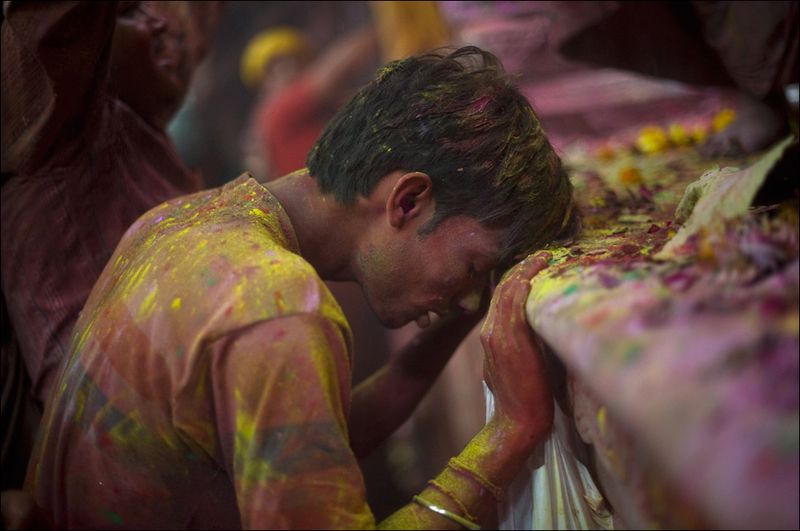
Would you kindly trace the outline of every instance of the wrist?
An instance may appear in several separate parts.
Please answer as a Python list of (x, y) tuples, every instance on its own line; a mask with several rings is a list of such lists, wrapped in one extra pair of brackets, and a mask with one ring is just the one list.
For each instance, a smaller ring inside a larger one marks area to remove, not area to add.
[(494, 418), (477, 434), (457, 457), (452, 458), (444, 469), (415, 500), (419, 505), (467, 528), (474, 528), (473, 524), (490, 519), (509, 484), (516, 476), (536, 444), (541, 440), (536, 431), (513, 422), (501, 415)]
[(499, 410), (495, 410), (494, 414), (483, 428), (493, 431), (498, 439), (509, 445), (523, 447), (531, 450), (546, 438), (552, 429), (553, 421), (553, 413), (552, 408), (542, 408), (538, 414), (521, 419), (507, 415)]
[(495, 415), (470, 442), (456, 458), (459, 464), (477, 472), (482, 478), (503, 489), (507, 487), (536, 446), (543, 440), (546, 434), (531, 427), (516, 423), (501, 416)]

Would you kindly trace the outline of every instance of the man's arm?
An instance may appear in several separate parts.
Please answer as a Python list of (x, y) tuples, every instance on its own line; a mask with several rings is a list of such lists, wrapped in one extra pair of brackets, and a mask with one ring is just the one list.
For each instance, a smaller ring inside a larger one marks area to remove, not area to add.
[[(368, 506), (363, 478), (347, 439), (344, 415), (347, 396), (346, 341), (340, 330), (331, 321), (314, 315), (296, 315), (259, 323), (212, 345), (212, 387), (217, 433), (224, 465), (235, 488), (244, 528), (372, 528), (376, 524)], [(529, 279), (547, 264), (544, 258), (525, 261), (497, 289), (481, 338), (486, 351), (485, 376), (496, 397), (496, 415), (418, 498), (379, 524), (380, 528), (430, 529), (456, 529), (461, 525), (429, 507), (442, 508), (458, 518), (482, 522), (494, 509), (502, 489), (509, 484), (528, 455), (551, 429), (553, 401), (545, 374), (544, 363), (525, 318), (524, 303), (530, 288)]]
[(455, 319), (439, 321), (418, 334), (411, 343), (390, 358), (384, 366), (356, 387), (353, 394), (348, 424), (349, 428), (351, 448), (359, 459), (366, 457), (376, 448), (406, 420), (429, 390), (463, 340), (480, 320), (484, 312), (468, 315), (463, 315)]
[[(428, 528), (457, 529), (463, 526), (454, 520), (460, 518), (485, 525), (494, 512), (501, 496), (532, 451), (549, 433), (553, 420), (553, 400), (544, 359), (525, 315), (525, 304), (530, 288), (530, 279), (547, 265), (547, 254), (536, 257), (530, 257), (514, 268), (499, 285), (492, 299), (490, 309), (481, 331), (481, 341), (485, 352), (484, 377), (495, 397), (496, 407), (494, 416), (457, 457), (451, 459), (444, 471), (414, 500), (418, 503), (405, 506), (382, 522), (380, 528), (424, 529)], [(439, 514), (442, 509), (448, 512), (447, 516)]]
[[(374, 519), (367, 504), (363, 476), (348, 443), (344, 404), (349, 395), (349, 366), (346, 340), (342, 332), (332, 321), (316, 315), (296, 314), (255, 324), (218, 340), (210, 347), (212, 357), (211, 388), (206, 394), (213, 396), (215, 421), (211, 428), (220, 442), (222, 463), (235, 490), (243, 528), (350, 529), (375, 527)], [(183, 431), (204, 433), (205, 416), (192, 415), (192, 422), (198, 424)]]
[(2, 173), (23, 171), (27, 164), (39, 164), (47, 158), (55, 142), (80, 133), (79, 121), (87, 119), (87, 111), (97, 102), (98, 94), (107, 76), (111, 44), (118, 6), (116, 2), (11, 2), (2, 29)]

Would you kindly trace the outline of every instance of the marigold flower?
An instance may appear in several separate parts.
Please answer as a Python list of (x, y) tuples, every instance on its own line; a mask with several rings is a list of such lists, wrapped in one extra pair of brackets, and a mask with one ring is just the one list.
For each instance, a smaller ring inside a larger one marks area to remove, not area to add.
[(725, 108), (720, 111), (716, 113), (712, 120), (712, 126), (714, 131), (717, 132), (721, 131), (726, 128), (729, 124), (735, 120), (736, 114), (734, 110), (730, 108)]
[(683, 146), (688, 144), (691, 142), (691, 138), (687, 131), (682, 125), (677, 123), (672, 123), (674, 124), (670, 124), (668, 131), (669, 137), (672, 143), (676, 146)]
[(621, 169), (618, 176), (621, 183), (627, 186), (634, 186), (642, 183), (643, 179), (642, 175), (639, 169), (632, 166)]
[(707, 136), (706, 128), (699, 124), (697, 124), (692, 128), (691, 133), (691, 137), (694, 142), (698, 144), (702, 144), (706, 140)]
[(636, 141), (636, 145), (639, 150), (645, 153), (655, 153), (663, 151), (669, 147), (669, 139), (663, 128), (656, 126), (647, 126), (641, 130), (639, 135)]
[(613, 159), (616, 154), (612, 147), (606, 144), (607, 145), (603, 145), (596, 149), (595, 153), (596, 157), (602, 160), (609, 160)]

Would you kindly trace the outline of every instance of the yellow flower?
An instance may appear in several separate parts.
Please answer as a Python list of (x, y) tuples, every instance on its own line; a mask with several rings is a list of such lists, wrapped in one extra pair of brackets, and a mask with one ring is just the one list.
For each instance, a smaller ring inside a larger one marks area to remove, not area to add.
[(715, 263), (715, 253), (713, 245), (706, 239), (702, 239), (699, 243), (698, 247), (697, 256), (700, 261), (706, 263)]
[(691, 137), (694, 142), (698, 144), (702, 144), (706, 140), (707, 136), (707, 131), (702, 125), (698, 124), (692, 127), (691, 133)]
[(655, 153), (663, 151), (669, 147), (669, 140), (667, 135), (663, 128), (656, 126), (647, 126), (641, 130), (639, 135), (636, 141), (636, 145), (639, 150), (645, 153)]
[(672, 123), (674, 124), (670, 124), (668, 131), (670, 139), (675, 146), (683, 146), (689, 144), (691, 141), (691, 139), (685, 128), (681, 125), (677, 123)]
[(731, 123), (735, 120), (736, 114), (734, 110), (730, 108), (726, 108), (716, 113), (712, 120), (712, 126), (714, 131), (717, 132), (721, 131), (727, 127)]

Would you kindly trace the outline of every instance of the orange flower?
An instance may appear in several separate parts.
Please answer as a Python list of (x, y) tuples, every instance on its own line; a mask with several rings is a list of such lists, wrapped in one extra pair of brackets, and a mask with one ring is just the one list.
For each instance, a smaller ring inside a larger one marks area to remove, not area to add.
[(595, 152), (596, 157), (603, 160), (607, 161), (613, 159), (616, 154), (612, 147), (606, 144), (599, 147)]
[(712, 120), (712, 126), (714, 131), (718, 132), (723, 130), (735, 120), (736, 114), (734, 110), (730, 108), (725, 108), (720, 111), (716, 113)]
[(621, 183), (626, 186), (635, 186), (640, 184), (644, 181), (641, 173), (639, 169), (633, 166), (629, 166), (624, 168), (620, 171), (618, 176)]

